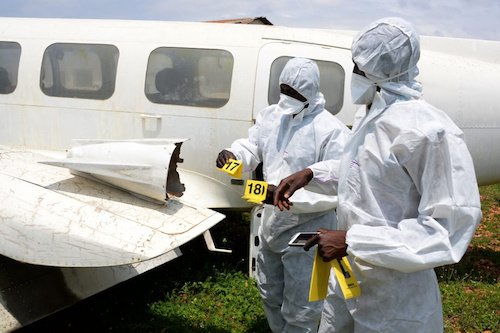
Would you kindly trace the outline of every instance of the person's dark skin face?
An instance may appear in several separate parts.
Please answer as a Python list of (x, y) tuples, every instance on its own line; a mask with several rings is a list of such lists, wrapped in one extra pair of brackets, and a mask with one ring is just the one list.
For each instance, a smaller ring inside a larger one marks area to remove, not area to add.
[(359, 69), (358, 65), (355, 62), (354, 64), (353, 73), (360, 75), (364, 77), (366, 77), (365, 73)]
[(281, 93), (296, 99), (302, 102), (306, 102), (307, 100), (307, 99), (290, 86), (286, 84), (281, 84), (280, 87), (280, 91)]
[[(313, 177), (313, 173), (311, 169), (306, 168), (287, 177), (282, 180), (274, 192), (274, 196), (273, 201), (274, 205), (278, 207), (282, 212), (284, 209), (289, 210), (293, 203), (288, 200), (293, 194), (297, 190), (303, 187), (308, 184)], [(361, 71), (355, 62), (353, 61), (354, 64), (353, 73), (366, 77), (365, 73)], [(283, 91), (292, 90), (295, 92), (297, 92), (287, 85), (281, 83), (280, 87), (282, 93), (286, 93)], [(371, 104), (366, 106), (369, 111)], [(287, 94), (292, 97), (294, 96)]]

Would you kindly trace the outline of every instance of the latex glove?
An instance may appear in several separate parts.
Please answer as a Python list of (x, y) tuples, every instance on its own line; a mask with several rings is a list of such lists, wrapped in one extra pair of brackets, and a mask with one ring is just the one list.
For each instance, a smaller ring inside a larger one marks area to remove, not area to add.
[(226, 164), (228, 163), (229, 159), (233, 159), (236, 160), (236, 159), (235, 155), (231, 152), (227, 150), (222, 150), (218, 155), (216, 162), (216, 166), (219, 168), (221, 168)]
[(307, 251), (312, 247), (317, 244), (318, 246), (318, 253), (322, 258), (325, 263), (334, 259), (339, 259), (347, 255), (347, 245), (345, 241), (346, 237), (346, 231), (336, 230), (319, 229), (318, 231), (319, 233), (307, 241), (303, 248)]

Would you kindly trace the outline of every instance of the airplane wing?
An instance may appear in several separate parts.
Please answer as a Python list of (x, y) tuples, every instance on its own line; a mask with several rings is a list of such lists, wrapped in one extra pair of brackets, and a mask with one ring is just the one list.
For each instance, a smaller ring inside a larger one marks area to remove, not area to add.
[[(124, 265), (142, 262), (162, 255), (173, 250), (209, 229), (223, 219), (224, 215), (208, 209), (187, 205), (174, 197), (162, 203), (157, 199), (149, 201), (144, 199), (144, 195), (133, 195), (119, 184), (113, 184), (108, 175), (104, 177), (92, 176), (87, 172), (92, 168), (89, 158), (79, 157), (75, 160), (52, 160), (35, 152), (0, 146), (0, 199), (2, 203), (0, 210), (0, 254), (25, 263), (62, 267), (98, 267)], [(171, 144), (154, 142), (155, 149), (167, 151), (166, 157), (160, 159), (167, 165), (158, 167), (165, 175), (159, 182), (166, 181), (167, 170), (175, 147), (171, 149)], [(53, 164), (67, 164), (74, 169), (76, 164), (83, 165), (86, 177), (75, 176), (68, 169), (37, 163), (42, 161)], [(136, 161), (132, 149), (124, 149), (132, 163), (125, 164), (125, 170), (149, 168), (142, 160)], [(120, 164), (114, 160), (103, 168), (120, 174), (125, 172), (114, 166)], [(102, 159), (94, 158), (95, 164), (101, 164)], [(139, 146), (141, 151), (152, 145)], [(125, 142), (129, 147), (133, 143)], [(147, 179), (139, 182), (147, 183)]]

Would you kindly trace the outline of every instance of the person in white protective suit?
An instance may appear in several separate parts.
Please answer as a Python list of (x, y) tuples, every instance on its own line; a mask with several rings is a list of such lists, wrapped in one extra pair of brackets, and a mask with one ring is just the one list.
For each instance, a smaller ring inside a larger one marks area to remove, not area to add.
[[(462, 132), (444, 112), (425, 102), (422, 97), (422, 86), (415, 79), (419, 72), (417, 65), (420, 53), (419, 37), (412, 25), (400, 18), (386, 18), (368, 25), (353, 39), (352, 56), (355, 64), (351, 89), (354, 103), (368, 105), (362, 109), (366, 113), (354, 129), (341, 160), (334, 160), (313, 165), (283, 180), (275, 191), (274, 203), (282, 209), (290, 207), (295, 190), (309, 183), (306, 188), (324, 193), (338, 193), (338, 230), (324, 230), (303, 247), (308, 249), (317, 243), (319, 254), (327, 261), (347, 255), (361, 289), (361, 296), (344, 300), (350, 312), (350, 322), (341, 332), (414, 332), (430, 333), (443, 331), (441, 300), (434, 267), (458, 262), (466, 250), (481, 218), (480, 200), (473, 164)], [(337, 320), (345, 326), (345, 313), (338, 314), (326, 301), (319, 332), (339, 332)], [(329, 292), (340, 293), (340, 288), (331, 279)]]
[[(281, 92), (279, 102), (260, 111), (257, 117), (255, 125), (249, 129), (248, 138), (236, 140), (231, 147), (220, 152), (216, 164), (221, 167), (231, 158), (243, 161), (244, 171), (253, 171), (262, 161), (264, 179), (269, 185), (268, 198), (272, 198), (273, 191), (279, 180), (314, 163), (324, 160), (339, 158), (350, 132), (348, 128), (334, 116), (324, 109), (325, 101), (322, 94), (319, 90), (320, 74), (316, 63), (308, 59), (294, 58), (287, 62), (279, 78)], [(259, 229), (259, 236), (262, 246), (257, 258), (256, 276), (266, 315), (270, 326), (273, 332), (316, 332), (322, 309), (322, 302), (309, 302), (308, 298), (314, 254), (306, 252), (300, 247), (289, 247), (288, 242), (296, 232), (315, 231), (320, 228), (336, 228), (336, 197), (307, 191), (303, 189), (294, 194), (295, 207), (291, 210), (284, 213), (272, 205), (272, 199), (267, 200), (262, 213), (262, 224)]]

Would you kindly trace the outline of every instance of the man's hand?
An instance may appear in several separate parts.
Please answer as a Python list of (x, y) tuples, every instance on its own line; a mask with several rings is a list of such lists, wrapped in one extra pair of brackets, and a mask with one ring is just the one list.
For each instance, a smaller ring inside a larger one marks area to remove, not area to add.
[(297, 172), (283, 179), (280, 183), (275, 191), (274, 196), (274, 205), (278, 207), (282, 212), (285, 207), (288, 211), (293, 204), (289, 200), (289, 199), (297, 189), (298, 190), (308, 184), (313, 177), (313, 173), (311, 169), (306, 168), (306, 169)]
[(317, 244), (318, 246), (318, 253), (322, 258), (325, 263), (334, 259), (339, 259), (347, 255), (346, 251), (347, 247), (345, 240), (346, 236), (346, 231), (334, 230), (320, 229), (318, 234), (309, 239), (304, 246), (304, 250), (308, 251), (312, 247)]
[(227, 150), (222, 150), (218, 155), (216, 162), (216, 166), (219, 168), (221, 168), (226, 164), (228, 163), (229, 159), (233, 159), (236, 160), (236, 159), (235, 155), (231, 152)]

